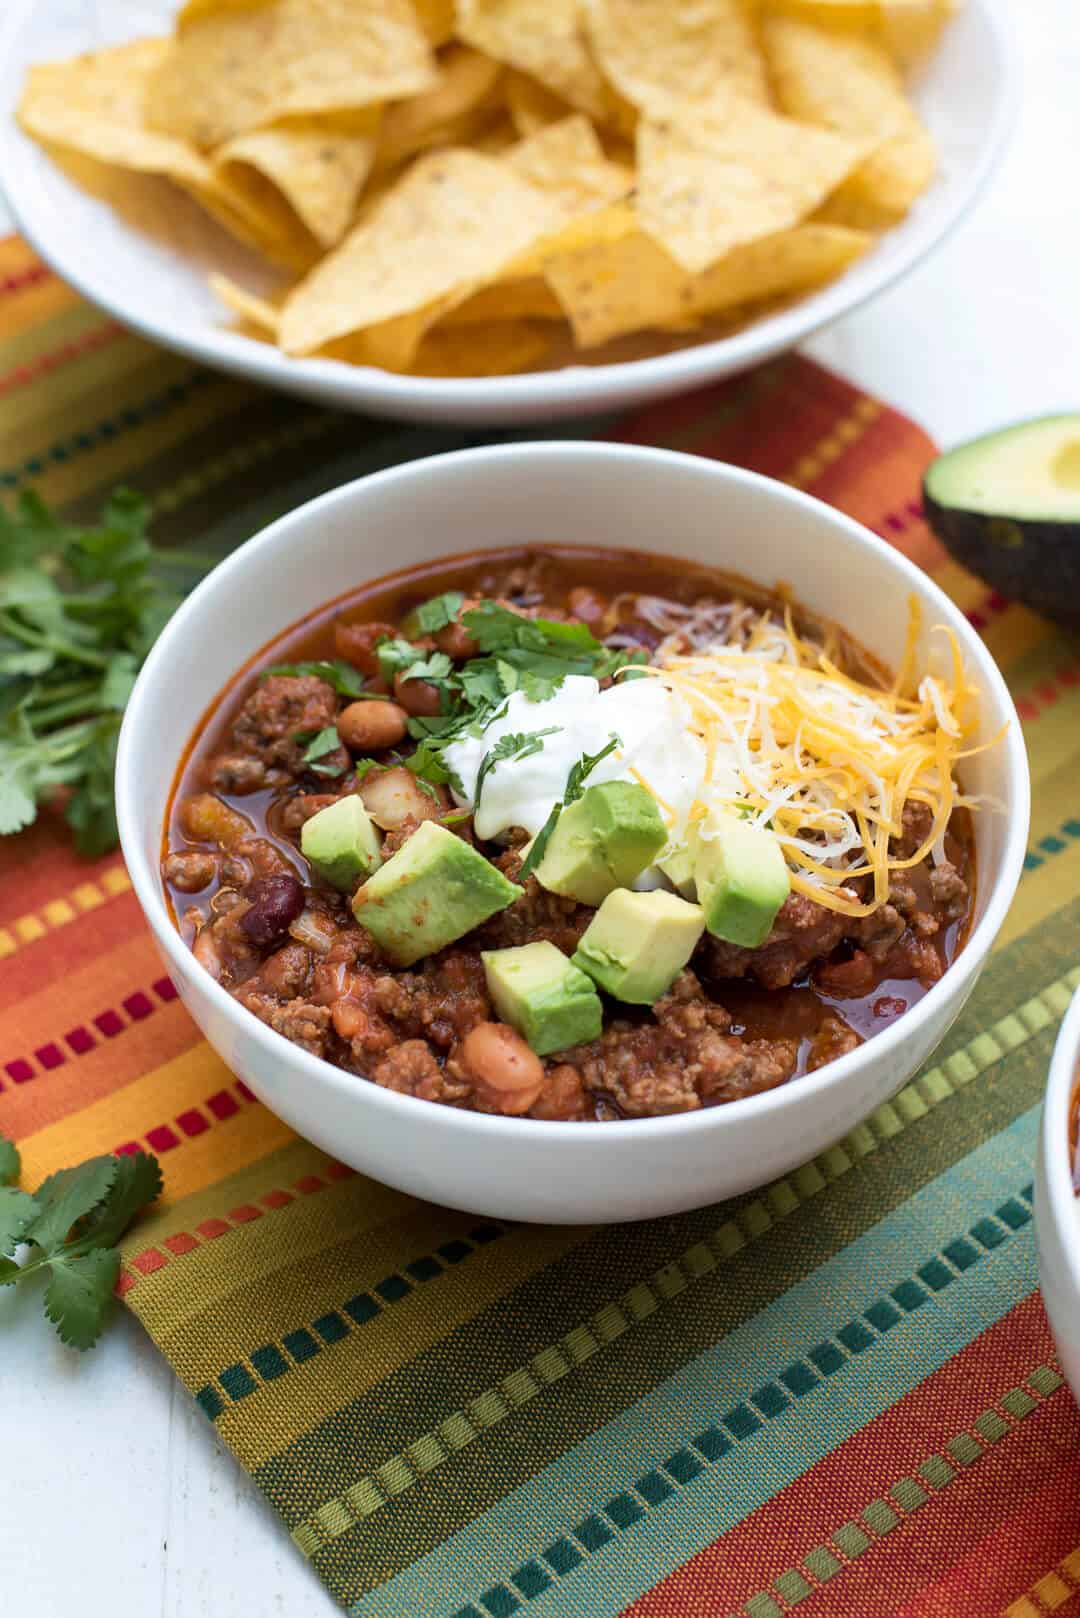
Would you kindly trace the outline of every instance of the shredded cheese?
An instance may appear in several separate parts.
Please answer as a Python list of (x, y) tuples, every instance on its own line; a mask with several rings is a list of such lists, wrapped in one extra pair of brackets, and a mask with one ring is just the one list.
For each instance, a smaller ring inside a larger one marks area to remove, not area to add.
[[(740, 808), (775, 833), (788, 863), (793, 890), (852, 918), (871, 913), (888, 899), (890, 872), (913, 866), (932, 853), (940, 859), (945, 830), (955, 806), (976, 804), (959, 791), (952, 776), (956, 760), (980, 749), (964, 748), (976, 721), (975, 689), (968, 682), (954, 632), (940, 628), (950, 656), (915, 680), (921, 627), (918, 602), (912, 597), (906, 649), (893, 685), (884, 691), (845, 674), (834, 662), (835, 644), (815, 645), (799, 636), (789, 611), (783, 621), (708, 603), (699, 611), (659, 603), (649, 615), (665, 637), (648, 672), (683, 700), (689, 729), (703, 742), (706, 761), (704, 783), (688, 814), (688, 824), (704, 819), (713, 808)], [(890, 853), (890, 839), (899, 837), (907, 803), (926, 805), (931, 826), (919, 848), (906, 859)], [(864, 897), (849, 884), (864, 877)]]

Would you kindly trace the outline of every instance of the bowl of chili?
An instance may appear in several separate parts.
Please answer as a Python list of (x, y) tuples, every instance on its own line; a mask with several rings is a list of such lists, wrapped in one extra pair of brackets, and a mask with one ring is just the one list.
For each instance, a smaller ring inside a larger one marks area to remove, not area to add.
[[(970, 625), (924, 573), (857, 523), (805, 495), (741, 469), (658, 450), (599, 443), (532, 443), (465, 451), (402, 466), (338, 489), (281, 519), (225, 560), (184, 604), (149, 657), (126, 713), (116, 780), (122, 842), (136, 892), (184, 1002), (220, 1056), (293, 1128), (359, 1170), (423, 1198), (495, 1216), (558, 1222), (645, 1218), (692, 1208), (775, 1179), (843, 1135), (916, 1073), (964, 1004), (1010, 904), (1026, 846), (1029, 786), (1020, 726), (997, 668)], [(784, 844), (790, 890), (757, 941), (713, 918), (716, 883), (699, 869), (694, 903), (660, 863), (617, 879), (623, 939), (642, 927), (636, 962), (612, 961), (594, 932), (608, 904), (528, 867), (555, 776), (563, 781), (565, 730), (573, 733), (580, 796), (626, 829), (633, 794), (647, 788), (669, 826), (703, 813), (694, 761), (742, 817)], [(940, 748), (954, 731), (959, 786), (948, 800), (935, 794), (932, 762), (901, 819), (877, 833), (864, 813), (859, 850), (818, 859), (839, 821), (829, 808), (808, 842), (793, 819), (791, 773), (808, 774), (807, 730), (780, 758), (781, 719), (827, 679), (859, 705), (879, 697), (902, 753), (919, 708)], [(748, 754), (713, 731), (716, 669), (745, 656), (771, 710), (772, 775), (764, 782), (761, 738)], [(549, 1038), (530, 1021), (536, 1006), (507, 1010), (489, 963), (540, 947), (577, 1019)], [(337, 891), (304, 856), (305, 829), (328, 809), (374, 836), (379, 869)], [(968, 712), (962, 733), (922, 679), (934, 635), (944, 635)], [(389, 929), (387, 891), (435, 872), (403, 929)], [(663, 982), (639, 992), (692, 910), (703, 919)], [(457, 927), (443, 925), (441, 892), (469, 895)]]

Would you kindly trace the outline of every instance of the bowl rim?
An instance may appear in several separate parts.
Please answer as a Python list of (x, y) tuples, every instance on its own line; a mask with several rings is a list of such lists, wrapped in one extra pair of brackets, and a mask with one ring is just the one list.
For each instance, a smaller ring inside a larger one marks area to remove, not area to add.
[(295, 526), (355, 500), (374, 500), (388, 486), (466, 464), (480, 477), (485, 466), (502, 461), (608, 461), (611, 471), (631, 461), (715, 478), (719, 500), (726, 485), (750, 487), (780, 508), (813, 510), (897, 571), (906, 583), (929, 599), (957, 633), (964, 653), (1008, 716), (1005, 771), (1011, 800), (997, 883), (960, 956), (913, 1007), (865, 1045), (788, 1085), (696, 1112), (625, 1120), (603, 1137), (670, 1139), (691, 1130), (723, 1128), (722, 1119), (742, 1118), (750, 1109), (764, 1117), (798, 1107), (856, 1077), (869, 1060), (884, 1060), (947, 1004), (960, 977), (973, 978), (989, 951), (1012, 901), (1026, 855), (1031, 785), (1021, 728), (1010, 694), (993, 658), (964, 617), (935, 582), (904, 555), (854, 519), (802, 491), (739, 466), (664, 449), (605, 441), (553, 440), (475, 447), (408, 462), (358, 478), (296, 507), (230, 553), (184, 600), (151, 649), (128, 703), (119, 738), (116, 771), (116, 804), (121, 846), (136, 896), (168, 967), (184, 977), (204, 973), (198, 989), (223, 1016), (261, 1046), (266, 1059), (290, 1066), (309, 1081), (360, 1097), (406, 1124), (421, 1122), (437, 1106), (443, 1127), (483, 1140), (597, 1140), (595, 1123), (512, 1118), (441, 1106), (367, 1082), (295, 1046), (258, 1020), (200, 967), (169, 917), (160, 889), (160, 874), (144, 855), (136, 730), (139, 712), (171, 662), (174, 647), (197, 628), (201, 607), (216, 583), (264, 565), (289, 539)]
[[(127, 309), (82, 267), (92, 260), (77, 254), (64, 262), (62, 275), (78, 292), (148, 340), (215, 368), (289, 391), (315, 393), (337, 405), (410, 416), (423, 409), (444, 420), (475, 420), (488, 409), (492, 420), (557, 410), (616, 408), (628, 399), (644, 400), (685, 390), (749, 367), (793, 346), (887, 290), (944, 242), (977, 201), (1003, 155), (1016, 122), (1020, 101), (1019, 53), (1015, 23), (1002, 0), (968, 0), (986, 34), (999, 90), (982, 147), (954, 196), (939, 174), (911, 216), (914, 226), (891, 262), (866, 276), (853, 295), (850, 273), (731, 335), (648, 358), (491, 377), (449, 379), (402, 376), (376, 368), (317, 358), (285, 356), (277, 349), (218, 325), (171, 331), (137, 309)], [(13, 105), (0, 105), (0, 173), (7, 174), (6, 197), (20, 231), (44, 261), (52, 263), (47, 234), (37, 229), (32, 187), (24, 194), (19, 184), (21, 143), (29, 140), (16, 125)], [(0, 34), (0, 63), (33, 17), (39, 0), (18, 0)]]
[(1067, 1265), (1074, 1293), (1080, 1298), (1080, 1200), (1073, 1185), (1068, 1150), (1068, 1111), (1073, 1094), (1080, 1085), (1080, 991), (1079, 987), (1073, 995), (1060, 1027), (1052, 1054), (1040, 1125), (1047, 1210), (1059, 1237), (1063, 1261)]

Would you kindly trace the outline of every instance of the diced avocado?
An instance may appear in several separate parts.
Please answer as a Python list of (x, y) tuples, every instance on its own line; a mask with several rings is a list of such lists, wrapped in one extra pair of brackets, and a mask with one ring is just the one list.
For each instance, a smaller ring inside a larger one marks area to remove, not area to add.
[(657, 859), (656, 864), (682, 897), (691, 901), (696, 900), (697, 896), (694, 868), (697, 843), (696, 827), (687, 827), (685, 841), (670, 844)]
[(445, 947), (521, 896), (523, 889), (507, 880), (483, 855), (444, 827), (428, 820), (359, 888), (351, 903), (356, 920), (372, 934), (386, 955), (395, 965), (406, 966)]
[(706, 925), (702, 908), (661, 890), (643, 893), (619, 889), (605, 898), (580, 941), (571, 961), (608, 993), (627, 1003), (651, 1005), (663, 996), (690, 959)]
[(360, 798), (351, 794), (329, 805), (310, 818), (301, 828), (301, 850), (317, 873), (337, 889), (351, 893), (361, 881), (381, 864), (379, 836)]
[(1002, 593), (1076, 629), (1080, 621), (1080, 412), (1040, 418), (990, 433), (951, 450), (932, 463), (924, 479), (924, 505), (928, 523), (956, 559)]
[(591, 979), (549, 941), (539, 941), (520, 947), (484, 952), (482, 956), (489, 994), (500, 1018), (518, 1031), (537, 1054), (544, 1055), (598, 1038), (602, 1028), (602, 1006)]
[(695, 864), (697, 892), (709, 933), (736, 945), (753, 949), (765, 942), (776, 916), (790, 890), (790, 876), (779, 844), (771, 832), (746, 820), (723, 813), (715, 813), (702, 825)]
[(535, 873), (540, 884), (551, 891), (596, 906), (613, 890), (628, 885), (650, 864), (666, 842), (667, 832), (654, 799), (642, 786), (625, 782), (612, 782), (594, 785), (562, 812)]

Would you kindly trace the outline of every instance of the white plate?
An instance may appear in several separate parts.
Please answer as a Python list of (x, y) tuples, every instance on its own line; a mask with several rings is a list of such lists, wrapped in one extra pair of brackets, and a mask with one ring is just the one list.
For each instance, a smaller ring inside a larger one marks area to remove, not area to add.
[[(792, 347), (904, 275), (942, 239), (968, 209), (1000, 156), (1016, 102), (1016, 53), (1002, 19), (1001, 0), (968, 0), (914, 93), (940, 152), (940, 175), (907, 219), (839, 280), (782, 312), (767, 316), (738, 334), (647, 357), (583, 364), (495, 379), (449, 380), (404, 377), (327, 360), (286, 358), (273, 348), (227, 330), (228, 316), (206, 286), (206, 269), (216, 267), (252, 283), (259, 267), (164, 181), (145, 180), (145, 208), (154, 234), (126, 226), (105, 204), (75, 187), (17, 127), (13, 117), (27, 65), (169, 29), (176, 0), (16, 0), (0, 34), (0, 178), (22, 233), (62, 277), (109, 313), (153, 341), (207, 364), (336, 407), (409, 419), (497, 425), (623, 407), (726, 377)], [(947, 309), (928, 313), (928, 342), (947, 339)]]

